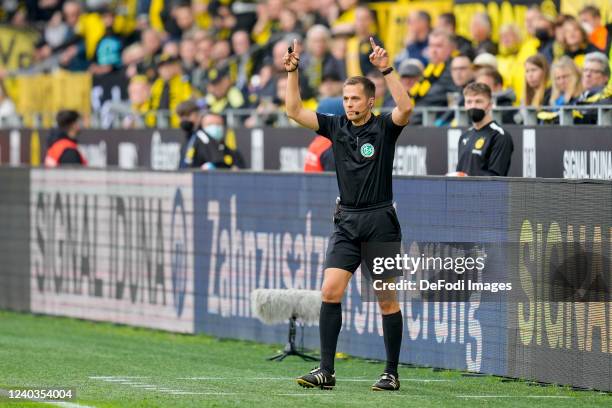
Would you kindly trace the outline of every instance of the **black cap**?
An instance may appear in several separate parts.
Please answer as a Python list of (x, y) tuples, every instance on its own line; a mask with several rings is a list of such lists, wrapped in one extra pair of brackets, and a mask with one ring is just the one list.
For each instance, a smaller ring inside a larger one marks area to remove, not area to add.
[(156, 61), (158, 66), (161, 66), (165, 64), (180, 62), (180, 58), (177, 56), (172, 55), (168, 54), (163, 54), (158, 57), (157, 61)]
[(221, 81), (224, 77), (229, 76), (229, 69), (225, 67), (226, 68), (215, 69), (217, 68), (212, 68), (212, 69), (208, 71), (208, 79), (209, 83), (215, 84)]

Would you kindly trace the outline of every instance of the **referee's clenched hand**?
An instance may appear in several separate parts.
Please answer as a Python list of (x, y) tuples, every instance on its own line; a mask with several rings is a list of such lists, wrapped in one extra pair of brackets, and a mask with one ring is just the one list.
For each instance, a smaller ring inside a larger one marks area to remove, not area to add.
[(296, 38), (293, 41), (293, 47), (290, 47), (283, 57), (283, 61), (286, 72), (293, 72), (298, 68), (299, 60), (298, 42)]

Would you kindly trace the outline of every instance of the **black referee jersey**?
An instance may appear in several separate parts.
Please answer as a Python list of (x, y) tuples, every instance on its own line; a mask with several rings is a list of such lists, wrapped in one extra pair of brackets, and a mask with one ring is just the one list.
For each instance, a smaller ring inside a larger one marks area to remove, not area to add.
[(395, 143), (403, 128), (393, 123), (390, 113), (377, 116), (373, 115), (364, 125), (358, 126), (353, 125), (346, 115), (333, 115), (317, 113), (319, 128), (317, 133), (331, 140), (336, 167), (337, 178), (340, 195), (340, 205), (356, 208), (361, 208), (393, 200), (392, 185), (392, 176), (395, 147)]
[(478, 130), (472, 127), (467, 130), (459, 139), (458, 152), (458, 160), (456, 171), (464, 172), (471, 176), (507, 176), (510, 166), (511, 158), (514, 147), (511, 135), (493, 120), (490, 123)]

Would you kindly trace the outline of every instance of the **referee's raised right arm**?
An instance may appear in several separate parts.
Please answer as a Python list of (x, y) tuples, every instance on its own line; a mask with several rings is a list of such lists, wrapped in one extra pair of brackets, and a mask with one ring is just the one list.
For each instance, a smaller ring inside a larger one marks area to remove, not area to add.
[(293, 44), (285, 54), (283, 58), (285, 69), (288, 73), (288, 77), (286, 93), (286, 109), (288, 117), (294, 120), (302, 126), (311, 129), (315, 131), (319, 130), (319, 125), (316, 113), (303, 107), (299, 89), (299, 76), (298, 69), (299, 61), (298, 42), (294, 39)]

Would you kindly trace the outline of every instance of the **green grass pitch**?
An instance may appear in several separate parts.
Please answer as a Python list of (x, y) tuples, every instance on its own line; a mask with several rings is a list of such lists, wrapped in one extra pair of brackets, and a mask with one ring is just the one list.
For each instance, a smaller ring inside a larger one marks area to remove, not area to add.
[[(67, 387), (76, 389), (77, 397), (64, 407), (206, 407), (210, 406), (271, 407), (369, 407), (373, 408), (402, 407), (608, 407), (612, 406), (612, 395), (593, 391), (576, 391), (560, 386), (534, 386), (522, 381), (508, 382), (494, 376), (466, 377), (456, 371), (434, 371), (429, 368), (400, 367), (401, 391), (392, 393), (372, 392), (370, 386), (383, 369), (384, 365), (354, 358), (338, 361), (336, 366), (338, 381), (335, 390), (302, 389), (293, 379), (312, 368), (313, 364), (291, 356), (282, 362), (268, 362), (265, 358), (276, 353), (280, 346), (230, 340), (222, 340), (202, 335), (185, 335), (63, 318), (40, 316), (0, 311), (0, 388), (5, 391), (13, 387)], [(5, 397), (0, 397), (0, 406), (53, 406), (47, 403), (10, 401)]]

